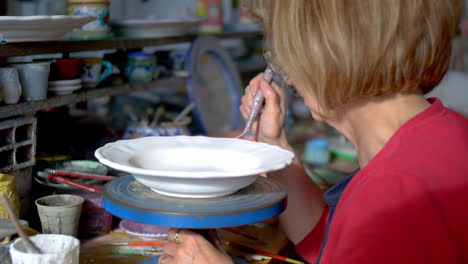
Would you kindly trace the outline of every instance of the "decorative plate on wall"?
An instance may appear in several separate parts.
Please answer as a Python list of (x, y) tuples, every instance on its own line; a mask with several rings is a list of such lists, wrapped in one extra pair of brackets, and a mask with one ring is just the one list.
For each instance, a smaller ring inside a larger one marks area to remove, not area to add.
[(214, 132), (242, 130), (243, 126), (243, 120), (239, 108), (243, 92), (243, 88), (239, 72), (235, 64), (228, 53), (224, 50), (216, 38), (209, 36), (201, 36), (195, 40), (187, 54), (185, 62), (186, 70), (189, 74), (187, 82), (190, 100), (195, 103), (194, 114), (197, 122), (204, 132), (209, 134)]

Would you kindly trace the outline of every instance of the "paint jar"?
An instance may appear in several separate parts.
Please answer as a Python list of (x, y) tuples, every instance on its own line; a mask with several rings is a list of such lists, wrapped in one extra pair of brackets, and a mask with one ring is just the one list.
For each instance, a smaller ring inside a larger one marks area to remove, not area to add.
[(42, 228), (42, 233), (49, 234), (61, 234), (73, 236), (77, 237), (78, 231), (79, 221), (84, 200), (82, 197), (75, 195), (52, 195), (38, 198), (35, 203), (36, 203)]
[(153, 79), (154, 73), (154, 69), (155, 61), (154, 57), (150, 54), (143, 52), (133, 52), (128, 54), (127, 61), (127, 65), (125, 70), (127, 78), (129, 83), (140, 83), (149, 82)]
[(91, 39), (104, 39), (112, 37), (111, 31), (109, 11), (110, 9), (110, 1), (102, 1), (80, 0), (68, 0), (68, 15), (83, 16), (92, 16), (97, 18), (93, 21), (79, 28), (75, 29), (69, 34), (72, 39), (90, 40)]
[(32, 241), (42, 252), (42, 254), (29, 253), (25, 247), (21, 237), (17, 239), (10, 245), (10, 253), (13, 264), (22, 264), (26, 263), (31, 264), (79, 264), (80, 241), (72, 236), (55, 234), (42, 234), (29, 237)]
[(222, 16), (223, 11), (222, 8), (221, 0), (197, 0), (197, 16), (205, 20), (200, 24), (199, 29), (200, 33), (220, 33), (222, 30), (223, 21)]
[(308, 164), (315, 167), (325, 166), (329, 164), (330, 158), (329, 144), (328, 140), (324, 139), (312, 139), (307, 142), (304, 155), (305, 161)]

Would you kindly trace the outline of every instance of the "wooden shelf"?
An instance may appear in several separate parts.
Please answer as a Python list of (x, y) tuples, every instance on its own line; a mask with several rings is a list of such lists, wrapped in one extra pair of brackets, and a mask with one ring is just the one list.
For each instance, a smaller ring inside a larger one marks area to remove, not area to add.
[[(31, 42), (8, 43), (4, 45), (0, 45), (0, 57), (28, 56), (29, 55), (47, 54), (64, 53), (116, 49), (124, 49), (139, 48), (179, 43), (189, 42), (196, 38), (199, 35), (187, 35), (185, 36), (153, 38), (117, 38), (101, 40), (69, 40), (53, 41)], [(244, 38), (248, 37), (259, 38), (263, 35), (259, 32), (227, 32), (212, 35), (220, 39), (235, 38)]]
[(175, 77), (171, 78), (160, 79), (149, 83), (129, 84), (118, 86), (99, 88), (79, 91), (75, 93), (67, 95), (51, 97), (47, 99), (39, 101), (21, 102), (17, 104), (7, 105), (0, 106), (0, 119), (25, 114), (34, 113), (40, 110), (57, 107), (80, 102), (84, 102), (96, 98), (104, 96), (111, 96), (120, 95), (132, 92), (154, 89), (159, 87), (170, 86), (178, 87), (185, 84), (185, 78)]

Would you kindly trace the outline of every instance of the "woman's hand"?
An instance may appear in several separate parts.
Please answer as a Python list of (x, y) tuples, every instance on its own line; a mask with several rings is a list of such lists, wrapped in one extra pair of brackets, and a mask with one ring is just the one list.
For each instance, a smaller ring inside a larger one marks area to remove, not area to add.
[(265, 104), (253, 126), (252, 131), (258, 141), (264, 142), (286, 148), (290, 148), (287, 142), (284, 124), (285, 124), (286, 112), (285, 98), (284, 91), (274, 82), (270, 85), (267, 81), (263, 80), (263, 73), (258, 75), (250, 81), (249, 85), (246, 87), (244, 96), (242, 98), (242, 103), (240, 107), (241, 114), (243, 115), (244, 119), (247, 119), (250, 113), (254, 98), (258, 90), (261, 90), (265, 98)]
[(214, 238), (215, 246), (202, 236), (196, 233), (187, 230), (175, 229), (171, 229), (168, 233), (168, 237), (169, 241), (163, 248), (164, 255), (159, 258), (159, 264), (233, 264), (232, 258), (221, 248), (218, 238)]

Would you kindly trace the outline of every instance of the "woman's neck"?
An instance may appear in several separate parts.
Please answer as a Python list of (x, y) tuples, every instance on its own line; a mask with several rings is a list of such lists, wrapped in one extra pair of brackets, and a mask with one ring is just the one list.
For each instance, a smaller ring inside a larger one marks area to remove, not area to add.
[(381, 151), (385, 145), (400, 127), (409, 120), (430, 106), (430, 105), (425, 99), (422, 94), (399, 94), (370, 100), (363, 100), (343, 107), (334, 112), (334, 118), (326, 121), (342, 133), (353, 143), (357, 150), (360, 167), (364, 168), (377, 153)]

